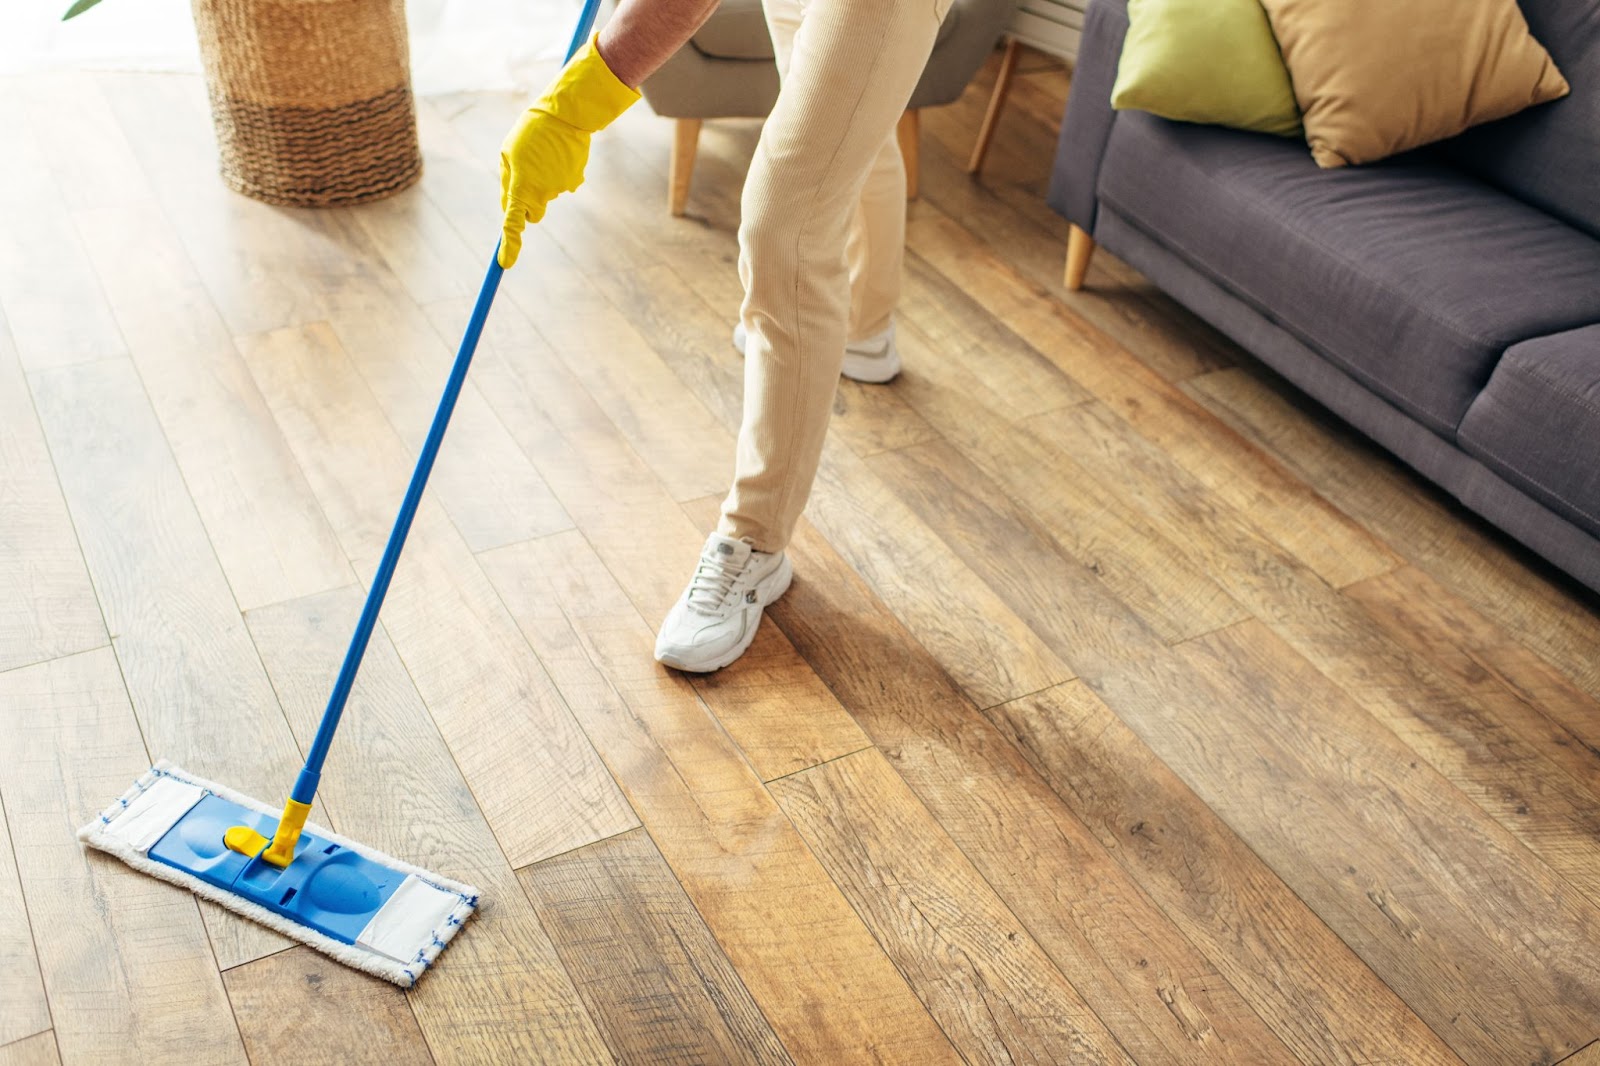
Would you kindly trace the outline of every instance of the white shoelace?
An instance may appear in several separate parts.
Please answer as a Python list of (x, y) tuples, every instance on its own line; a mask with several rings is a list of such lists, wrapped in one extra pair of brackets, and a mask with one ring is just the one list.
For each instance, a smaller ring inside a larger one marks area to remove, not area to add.
[(736, 569), (709, 553), (703, 553), (692, 580), (686, 597), (688, 605), (700, 613), (715, 614), (725, 607), (733, 585), (743, 573), (743, 567)]

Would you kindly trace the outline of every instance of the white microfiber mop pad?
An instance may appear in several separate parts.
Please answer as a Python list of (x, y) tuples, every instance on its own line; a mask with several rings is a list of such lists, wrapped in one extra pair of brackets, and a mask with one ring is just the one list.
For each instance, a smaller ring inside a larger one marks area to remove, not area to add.
[(433, 874), (310, 823), (305, 829), (361, 856), (407, 876), (353, 944), (344, 943), (204, 881), (187, 872), (150, 858), (146, 852), (207, 793), (275, 819), (279, 811), (254, 799), (194, 775), (164, 761), (154, 765), (96, 819), (78, 831), (80, 841), (115, 856), (137, 870), (176, 884), (291, 938), (307, 944), (341, 963), (410, 988), (478, 907), (479, 889)]

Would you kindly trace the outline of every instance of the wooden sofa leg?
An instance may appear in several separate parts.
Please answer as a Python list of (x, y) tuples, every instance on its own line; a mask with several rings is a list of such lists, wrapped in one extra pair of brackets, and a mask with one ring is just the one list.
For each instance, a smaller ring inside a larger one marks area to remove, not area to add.
[(676, 120), (670, 158), (669, 197), (669, 210), (672, 217), (680, 217), (685, 214), (688, 195), (697, 152), (698, 138), (703, 121), (696, 118), (681, 118)]
[(1070, 291), (1079, 291), (1082, 287), (1092, 254), (1096, 245), (1092, 236), (1076, 225), (1072, 225), (1069, 230), (1064, 282), (1066, 289)]
[(968, 174), (977, 174), (982, 168), (1009, 91), (1022, 45), (1016, 38), (1010, 38), (1007, 43), (1000, 65), (995, 83), (967, 168)]
[(903, 160), (906, 174), (908, 200), (914, 200), (918, 197), (919, 181), (919, 142), (920, 138), (919, 111), (915, 109), (909, 109), (902, 115), (897, 127), (897, 137)]

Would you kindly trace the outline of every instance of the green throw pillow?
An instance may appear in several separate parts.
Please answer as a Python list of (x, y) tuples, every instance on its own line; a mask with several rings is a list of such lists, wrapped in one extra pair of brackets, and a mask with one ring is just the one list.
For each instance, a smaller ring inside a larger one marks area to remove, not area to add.
[(1144, 110), (1173, 120), (1220, 125), (1287, 136), (1300, 135), (1301, 125), (1288, 73), (1260, 0), (1128, 0), (1129, 26), (1111, 99), (1113, 108)]

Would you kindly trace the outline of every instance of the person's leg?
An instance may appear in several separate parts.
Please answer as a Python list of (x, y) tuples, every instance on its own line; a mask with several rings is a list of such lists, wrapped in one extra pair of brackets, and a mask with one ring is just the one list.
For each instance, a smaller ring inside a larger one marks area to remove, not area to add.
[[(747, 332), (744, 417), (739, 436), (734, 486), (724, 504), (719, 531), (729, 538), (749, 540), (760, 553), (783, 550), (807, 498), (819, 461), (850, 324), (851, 290), (846, 251), (851, 225), (871, 176), (875, 217), (889, 195), (885, 182), (900, 165), (882, 158), (932, 48), (948, 0), (809, 0), (793, 39), (787, 74), (776, 105), (763, 130), (743, 193), (740, 269), (746, 295), (741, 317)], [(868, 297), (863, 312), (887, 314)], [(869, 249), (880, 236), (876, 226), (864, 236)], [(874, 294), (885, 291), (874, 270)]]
[[(949, 0), (768, 0), (767, 14), (783, 78), (777, 103), (762, 132), (742, 200), (740, 273), (746, 289), (740, 324), (747, 331), (744, 415), (738, 441), (735, 478), (717, 531), (708, 539), (692, 579), (662, 625), (656, 644), (656, 659), (679, 669), (708, 672), (733, 662), (752, 642), (764, 608), (787, 590), (792, 569), (784, 552), (815, 476), (851, 324), (851, 282), (846, 245), (870, 177), (899, 164), (881, 157), (925, 64)], [(873, 286), (866, 307), (885, 290)], [(876, 226), (863, 239), (879, 240)], [(882, 207), (881, 188), (871, 202)]]
[[(844, 376), (875, 383), (889, 380), (898, 372), (899, 360), (888, 331), (898, 298), (903, 255), (906, 196), (905, 170), (896, 134), (891, 131), (873, 161), (847, 235), (847, 258), (851, 298)], [(802, 20), (805, 0), (766, 0), (763, 6), (781, 79), (786, 78), (795, 35)], [(734, 347), (743, 353), (748, 336), (742, 323), (734, 330)]]
[(906, 174), (897, 138), (892, 130), (874, 160), (853, 219), (847, 247), (851, 298), (847, 339), (850, 344), (876, 339), (887, 331), (899, 298), (903, 261), (907, 204)]
[[(899, 374), (900, 360), (892, 331), (893, 313), (898, 303), (903, 265), (907, 195), (906, 172), (897, 135), (891, 134), (873, 162), (848, 232), (846, 253), (850, 292), (850, 312), (842, 376), (866, 383), (886, 383)], [(773, 36), (782, 68), (787, 66), (787, 47), (793, 31), (780, 41), (776, 27)], [(745, 327), (740, 323), (733, 333), (733, 346), (743, 354), (747, 344)], [(797, 0), (768, 0), (780, 4), (793, 4)]]

